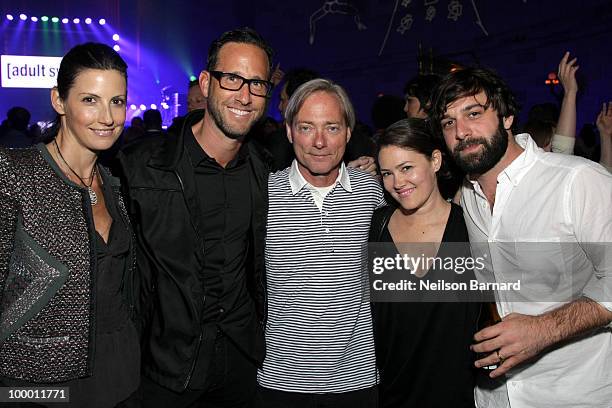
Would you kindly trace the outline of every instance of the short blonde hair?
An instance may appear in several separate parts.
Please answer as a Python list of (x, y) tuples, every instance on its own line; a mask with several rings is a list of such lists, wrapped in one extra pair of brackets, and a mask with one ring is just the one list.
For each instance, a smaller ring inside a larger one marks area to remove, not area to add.
[(307, 82), (298, 87), (289, 100), (285, 113), (285, 118), (288, 125), (292, 126), (297, 115), (302, 106), (308, 97), (317, 92), (326, 92), (336, 96), (339, 100), (340, 104), (346, 124), (352, 131), (354, 127), (356, 119), (354, 109), (349, 97), (345, 90), (339, 85), (330, 80), (318, 78)]

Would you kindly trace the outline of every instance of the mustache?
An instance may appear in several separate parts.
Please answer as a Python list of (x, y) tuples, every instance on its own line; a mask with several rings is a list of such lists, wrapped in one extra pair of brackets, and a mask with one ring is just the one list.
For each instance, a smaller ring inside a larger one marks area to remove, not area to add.
[(476, 145), (488, 145), (488, 143), (486, 139), (478, 137), (479, 138), (473, 138), (461, 140), (455, 147), (454, 150), (455, 152), (459, 152), (469, 147)]

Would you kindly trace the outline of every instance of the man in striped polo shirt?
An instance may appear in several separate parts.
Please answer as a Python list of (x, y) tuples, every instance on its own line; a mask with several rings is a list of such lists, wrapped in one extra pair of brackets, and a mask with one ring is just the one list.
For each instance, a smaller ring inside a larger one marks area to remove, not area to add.
[(358, 408), (376, 406), (376, 390), (377, 376), (369, 301), (365, 246), (373, 210), (384, 202), (382, 190), (377, 179), (360, 170), (345, 167), (342, 158), (355, 121), (355, 113), (346, 92), (339, 86), (327, 80), (315, 79), (303, 85), (291, 96), (286, 111), (287, 136), (293, 145), (296, 158), (290, 167), (269, 177), (269, 203), (265, 257), (268, 288), (268, 318), (266, 326), (266, 359), (258, 374), (258, 404), (262, 407), (296, 408), (321, 406)]

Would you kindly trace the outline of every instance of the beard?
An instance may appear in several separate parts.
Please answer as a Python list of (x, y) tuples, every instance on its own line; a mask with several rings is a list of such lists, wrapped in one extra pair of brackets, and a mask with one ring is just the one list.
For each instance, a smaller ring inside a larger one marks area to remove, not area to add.
[(249, 133), (255, 123), (260, 120), (266, 109), (262, 109), (258, 116), (254, 117), (251, 122), (242, 129), (228, 123), (224, 118), (220, 108), (221, 104), (215, 100), (215, 95), (209, 91), (210, 99), (209, 97), (207, 109), (216, 125), (226, 136), (232, 139), (242, 139)]
[[(509, 134), (503, 126), (501, 119), (496, 134), (488, 138), (478, 137), (473, 137), (462, 140), (456, 145), (452, 152), (453, 159), (462, 170), (469, 174), (483, 174), (495, 166), (501, 159), (507, 150)], [(474, 145), (481, 145), (484, 147), (478, 152), (461, 156), (461, 150)]]

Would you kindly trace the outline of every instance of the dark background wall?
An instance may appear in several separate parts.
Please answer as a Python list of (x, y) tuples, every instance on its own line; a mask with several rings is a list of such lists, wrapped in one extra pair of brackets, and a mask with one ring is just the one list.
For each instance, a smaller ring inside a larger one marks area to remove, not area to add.
[[(579, 58), (579, 125), (593, 121), (603, 101), (612, 100), (611, 57), (609, 38), (612, 33), (612, 3), (608, 0), (577, 1), (529, 0), (486, 1), (482, 0), (353, 0), (345, 10), (356, 10), (363, 29), (359, 29), (354, 15), (331, 13), (317, 21), (314, 42), (310, 44), (309, 17), (326, 3), (321, 0), (287, 1), (258, 0), (208, 1), (115, 0), (105, 1), (58, 1), (0, 0), (1, 18), (7, 13), (105, 18), (121, 36), (122, 54), (130, 66), (130, 102), (149, 104), (159, 100), (163, 87), (168, 92), (185, 92), (189, 75), (196, 75), (202, 70), (209, 43), (222, 32), (238, 26), (248, 25), (258, 30), (273, 46), (282, 69), (300, 66), (313, 68), (347, 88), (362, 120), (370, 124), (370, 108), (376, 96), (382, 93), (401, 95), (404, 83), (418, 73), (419, 45), (424, 58), (422, 69), (429, 70), (432, 55), (435, 68), (454, 62), (494, 68), (511, 84), (525, 110), (535, 103), (556, 101), (544, 81), (548, 73), (555, 71), (562, 55), (567, 49)], [(0, 87), (0, 116), (11, 106), (21, 104), (33, 110), (35, 119), (49, 119), (52, 115), (48, 103), (48, 90), (10, 90)], [(0, 51), (7, 54), (25, 33), (9, 27), (3, 19), (0, 29)], [(449, 7), (462, 5), (462, 13), (453, 21)], [(276, 108), (278, 97), (276, 93), (270, 104), (270, 115), (279, 117)], [(412, 25), (401, 33), (397, 30), (412, 15)], [(426, 17), (433, 9), (436, 15), (429, 22)], [(64, 52), (72, 45), (66, 39)], [(327, 10), (336, 10), (337, 3)], [(482, 27), (477, 24), (479, 14)], [(386, 45), (382, 47), (388, 30)]]

